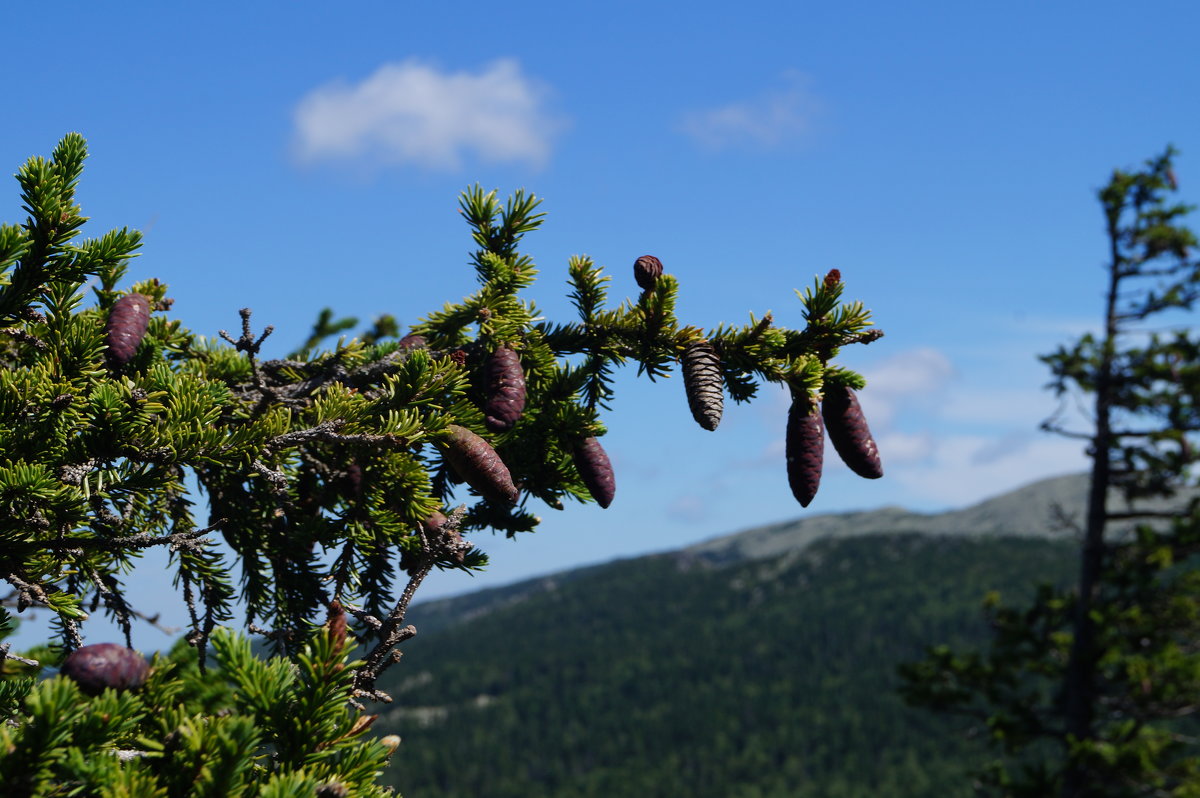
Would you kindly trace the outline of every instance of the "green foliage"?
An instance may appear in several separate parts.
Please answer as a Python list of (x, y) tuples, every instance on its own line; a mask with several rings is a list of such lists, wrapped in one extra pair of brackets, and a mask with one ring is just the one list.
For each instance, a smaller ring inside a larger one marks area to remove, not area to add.
[[(394, 317), (381, 316), (366, 333), (320, 348), (358, 323), (323, 310), (303, 346), (287, 358), (265, 361), (258, 355), (272, 327), (255, 330), (250, 309), (242, 309), (240, 331), (207, 341), (169, 317), (168, 286), (152, 279), (121, 288), (141, 235), (124, 229), (80, 240), (85, 220), (74, 197), (87, 152), (83, 137), (71, 133), (48, 158), (31, 158), (17, 174), (26, 222), (0, 228), (0, 486), (0, 577), (11, 585), (18, 612), (34, 605), (52, 610), (62, 650), (80, 647), (87, 617), (102, 610), (128, 631), (138, 612), (125, 598), (124, 582), (146, 548), (165, 547), (191, 621), (187, 639), (204, 665), (209, 647), (232, 690), (219, 705), (198, 697), (203, 709), (180, 697), (199, 686), (157, 674), (142, 693), (86, 701), (60, 680), (32, 684), (20, 667), (36, 667), (0, 648), (5, 674), (0, 705), (8, 722), (0, 766), (27, 795), (64, 789), (112, 794), (298, 794), (334, 778), (354, 795), (366, 795), (382, 760), (347, 728), (347, 701), (385, 698), (374, 683), (398, 658), (397, 645), (415, 634), (403, 621), (415, 591), (432, 568), (481, 568), (486, 560), (461, 534), (479, 530), (532, 532), (539, 520), (527, 503), (532, 496), (560, 509), (566, 498), (591, 500), (570, 455), (577, 442), (605, 432), (598, 413), (613, 401), (612, 370), (631, 361), (653, 380), (667, 375), (686, 347), (704, 337), (711, 341), (733, 398), (751, 399), (761, 379), (816, 393), (836, 346), (877, 338), (861, 305), (840, 303), (841, 284), (820, 283), (803, 297), (810, 328), (798, 332), (773, 327), (769, 318), (706, 333), (676, 320), (677, 280), (665, 274), (635, 301), (606, 310), (605, 277), (583, 256), (568, 264), (579, 322), (550, 323), (521, 295), (538, 273), (519, 245), (542, 221), (538, 198), (521, 190), (504, 202), (476, 185), (459, 202), (477, 249), (470, 255), (480, 289), (424, 318), (403, 339)], [(484, 426), (487, 357), (501, 346), (518, 353), (528, 393), (524, 413), (512, 428), (495, 435)], [(516, 505), (466, 489), (445, 449), (459, 429), (475, 432), (521, 491)], [(129, 294), (142, 294), (151, 311), (147, 330), (129, 360), (106, 357), (113, 305)], [(312, 619), (344, 607), (363, 658), (352, 666), (338, 663), (342, 651), (324, 647)], [(245, 604), (248, 629), (264, 635), (281, 659), (261, 663), (219, 626), (231, 619), (235, 602)], [(193, 507), (204, 498), (209, 517), (198, 520)]]
[(178, 645), (169, 657), (155, 657), (149, 682), (138, 691), (119, 692), (109, 689), (90, 699), (68, 678), (56, 676), (31, 685), (10, 725), (0, 726), (0, 780), (6, 795), (35, 797), (67, 794), (117, 796), (254, 796), (314, 794), (319, 785), (341, 784), (354, 796), (382, 796), (390, 793), (376, 784), (390, 750), (365, 733), (371, 721), (350, 708), (354, 664), (348, 658), (350, 643), (333, 622), (311, 638), (292, 663), (280, 657), (266, 662), (251, 655), (249, 640), (222, 629), (213, 634), (213, 664), (202, 672), (195, 649)]
[[(1104, 330), (1042, 358), (1053, 373), (1052, 389), (1060, 396), (1090, 395), (1094, 402), (1089, 431), (1068, 430), (1057, 416), (1045, 428), (1088, 441), (1093, 466), (1088, 516), (1075, 524), (1082, 538), (1080, 577), (1074, 590), (1043, 588), (1027, 610), (990, 606), (994, 635), (989, 651), (959, 654), (944, 645), (903, 669), (908, 700), (939, 711), (975, 715), (1002, 754), (985, 775), (990, 794), (1009, 796), (1200, 796), (1200, 760), (1192, 717), (1200, 705), (1200, 559), (1200, 502), (1180, 492), (1196, 485), (1194, 443), (1199, 429), (1200, 343), (1186, 314), (1200, 295), (1200, 263), (1190, 256), (1198, 240), (1181, 222), (1191, 207), (1168, 200), (1176, 186), (1170, 149), (1137, 172), (1116, 171), (1099, 195), (1107, 224), (1110, 249)], [(1168, 330), (1148, 328), (1151, 319)]]

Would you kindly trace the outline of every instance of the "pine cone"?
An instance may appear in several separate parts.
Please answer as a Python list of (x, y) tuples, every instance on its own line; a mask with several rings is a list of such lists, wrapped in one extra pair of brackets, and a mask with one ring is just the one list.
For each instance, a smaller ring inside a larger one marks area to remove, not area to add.
[(398, 344), (401, 350), (423, 349), (427, 347), (427, 342), (424, 336), (414, 333), (409, 333), (399, 340)]
[(789, 410), (786, 434), (786, 456), (788, 481), (794, 496), (803, 507), (808, 507), (818, 491), (823, 463), (824, 439), (824, 426), (821, 415), (807, 396), (795, 397)]
[(485, 369), (488, 400), (484, 409), (486, 426), (492, 431), (499, 432), (511, 429), (522, 414), (526, 403), (526, 384), (519, 356), (514, 350), (506, 347), (498, 347), (488, 360)]
[(144, 684), (149, 672), (149, 666), (145, 659), (135, 651), (115, 643), (100, 643), (81, 647), (68, 655), (60, 668), (60, 674), (74, 681), (85, 694), (96, 696), (106, 688), (121, 690), (137, 688)]
[(489, 443), (478, 435), (459, 425), (450, 425), (451, 437), (445, 442), (444, 458), (459, 476), (485, 498), (501, 503), (515, 504), (520, 494), (513, 483), (509, 470)]
[(882, 478), (883, 472), (876, 444), (872, 437), (857, 397), (849, 387), (826, 384), (822, 407), (822, 414), (829, 437), (840, 457), (853, 472), (867, 479)]
[(634, 275), (638, 286), (647, 291), (654, 288), (658, 278), (663, 272), (662, 262), (657, 257), (650, 255), (643, 255), (636, 260), (634, 266)]
[(126, 295), (117, 300), (110, 311), (106, 327), (106, 342), (108, 346), (108, 359), (112, 365), (118, 367), (123, 366), (131, 360), (147, 331), (150, 313), (150, 305), (147, 296), (135, 293)]
[(687, 347), (681, 357), (683, 378), (690, 409), (695, 420), (705, 429), (711, 431), (715, 430), (720, 422), (723, 410), (723, 379), (721, 374), (719, 357), (710, 343), (702, 340)]
[(575, 445), (573, 452), (574, 463), (582, 479), (592, 496), (602, 508), (607, 508), (612, 502), (615, 492), (615, 479), (610, 460), (596, 437), (588, 437)]

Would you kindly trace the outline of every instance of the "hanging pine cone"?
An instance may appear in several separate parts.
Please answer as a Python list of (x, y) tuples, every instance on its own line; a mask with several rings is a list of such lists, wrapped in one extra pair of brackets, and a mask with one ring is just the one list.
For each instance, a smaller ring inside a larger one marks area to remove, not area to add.
[(840, 457), (853, 472), (864, 478), (875, 479), (882, 477), (883, 472), (876, 444), (872, 437), (857, 397), (853, 390), (844, 386), (826, 384), (822, 407), (822, 414), (829, 437)]
[(795, 497), (803, 507), (808, 507), (818, 491), (823, 465), (824, 437), (824, 426), (821, 415), (807, 396), (794, 397), (789, 412), (786, 433), (786, 460), (789, 485)]
[(575, 465), (590, 494), (602, 508), (607, 508), (611, 503), (615, 494), (615, 482), (614, 473), (609, 458), (596, 437), (589, 437), (574, 445), (573, 456)]
[(147, 296), (135, 293), (123, 296), (115, 302), (110, 312), (106, 327), (106, 343), (108, 347), (108, 359), (112, 365), (118, 367), (123, 366), (131, 360), (147, 331), (150, 314), (150, 305)]
[(99, 643), (81, 647), (70, 653), (60, 667), (60, 674), (74, 681), (85, 694), (96, 696), (108, 687), (119, 691), (140, 687), (144, 684), (149, 672), (149, 666), (145, 659), (135, 651), (115, 643)]
[(513, 483), (509, 470), (489, 443), (478, 435), (463, 427), (450, 424), (450, 437), (445, 443), (444, 458), (459, 476), (485, 498), (500, 503), (515, 504), (520, 495)]
[(690, 409), (695, 420), (705, 429), (711, 431), (715, 430), (720, 422), (723, 410), (723, 379), (721, 374), (719, 357), (710, 343), (704, 340), (688, 345), (681, 357), (683, 379)]
[(662, 262), (657, 257), (650, 255), (643, 255), (636, 260), (634, 266), (634, 275), (638, 286), (647, 291), (654, 288), (658, 278), (663, 272)]
[(486, 425), (491, 431), (499, 432), (511, 429), (522, 414), (526, 403), (526, 384), (519, 356), (514, 350), (503, 346), (496, 349), (487, 362), (485, 369), (488, 401), (484, 408)]

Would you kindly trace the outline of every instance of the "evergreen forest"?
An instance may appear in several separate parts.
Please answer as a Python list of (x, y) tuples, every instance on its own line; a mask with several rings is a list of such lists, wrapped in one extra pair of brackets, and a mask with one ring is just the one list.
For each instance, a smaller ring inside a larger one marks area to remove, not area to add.
[(990, 590), (1012, 603), (1028, 600), (1038, 582), (1065, 584), (1073, 573), (1072, 543), (1064, 538), (902, 534), (828, 537), (777, 556), (718, 564), (685, 551), (625, 560), (413, 609), (423, 633), (412, 641), (389, 689), (397, 704), (383, 708), (375, 729), (404, 739), (386, 778), (406, 796), (662, 796), (862, 798), (972, 795), (971, 778), (988, 754), (968, 722), (913, 710), (898, 695), (897, 665), (919, 658), (933, 640), (957, 646), (982, 644), (989, 632), (980, 604)]

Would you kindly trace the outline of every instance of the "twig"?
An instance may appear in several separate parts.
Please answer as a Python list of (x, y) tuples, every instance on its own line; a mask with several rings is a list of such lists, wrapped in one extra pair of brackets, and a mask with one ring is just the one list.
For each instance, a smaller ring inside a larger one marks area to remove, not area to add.
[(29, 344), (38, 350), (44, 352), (48, 350), (49, 346), (43, 341), (27, 331), (19, 328), (7, 327), (9, 328), (0, 328), (0, 334), (6, 334), (18, 340)]
[(395, 647), (416, 635), (417, 631), (413, 625), (402, 626), (410, 604), (416, 591), (439, 558), (448, 554), (455, 555), (469, 546), (456, 532), (465, 514), (465, 506), (459, 506), (450, 513), (446, 521), (435, 532), (436, 538), (431, 542), (423, 529), (418, 529), (422, 542), (422, 550), (420, 560), (415, 570), (411, 571), (409, 580), (400, 598), (385, 620), (381, 621), (351, 607), (345, 607), (347, 612), (380, 632), (380, 641), (364, 658), (364, 664), (355, 672), (353, 697), (366, 697), (376, 701), (391, 702), (391, 696), (375, 689), (375, 682), (387, 667), (399, 661), (401, 654)]
[(242, 322), (242, 335), (235, 341), (226, 330), (219, 330), (220, 337), (233, 344), (238, 351), (246, 352), (248, 357), (254, 386), (260, 393), (262, 397), (252, 413), (253, 417), (259, 415), (265, 408), (269, 401), (275, 398), (274, 392), (264, 384), (257, 360), (257, 356), (265, 339), (273, 332), (273, 325), (266, 326), (260, 336), (255, 338), (251, 330), (250, 321), (252, 312), (251, 308), (242, 308), (239, 312)]
[(883, 337), (885, 333), (882, 329), (871, 329), (858, 334), (849, 336), (842, 340), (842, 345), (861, 343), (865, 345), (869, 344)]
[(11, 659), (31, 667), (37, 667), (41, 664), (36, 660), (26, 658), (19, 655), (9, 653), (11, 645), (10, 643), (0, 644), (0, 667), (7, 660)]

